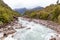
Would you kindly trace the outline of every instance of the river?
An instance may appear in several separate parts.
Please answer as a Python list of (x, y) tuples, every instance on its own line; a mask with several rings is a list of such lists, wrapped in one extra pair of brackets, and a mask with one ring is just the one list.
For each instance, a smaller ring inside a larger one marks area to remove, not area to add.
[(45, 26), (38, 23), (33, 22), (35, 21), (30, 21), (30, 22), (25, 19), (21, 17), (18, 18), (20, 24), (24, 27), (26, 28), (19, 29), (15, 29), (16, 31), (17, 32), (13, 34), (13, 37), (10, 35), (4, 39), (7, 40), (48, 40), (52, 38), (50, 37), (56, 37), (57, 33), (53, 30), (49, 28), (48, 28)]

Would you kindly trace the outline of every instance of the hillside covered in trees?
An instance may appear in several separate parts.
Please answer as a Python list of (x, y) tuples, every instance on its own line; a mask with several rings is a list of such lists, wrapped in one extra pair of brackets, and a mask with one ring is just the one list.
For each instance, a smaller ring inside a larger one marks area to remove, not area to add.
[(41, 19), (48, 20), (60, 23), (60, 3), (56, 3), (58, 4), (52, 4), (48, 6), (41, 10), (33, 11), (26, 11), (24, 15), (26, 16), (24, 17), (32, 18)]
[(0, 0), (0, 26), (4, 24), (8, 23), (16, 19), (14, 18), (20, 16), (20, 14), (19, 13), (12, 10), (8, 5), (3, 2), (3, 0)]

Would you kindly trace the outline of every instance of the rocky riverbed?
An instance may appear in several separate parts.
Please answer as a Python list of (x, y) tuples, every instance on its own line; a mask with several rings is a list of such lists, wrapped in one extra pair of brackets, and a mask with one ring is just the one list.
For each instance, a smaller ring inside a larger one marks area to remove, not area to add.
[(36, 23), (42, 24), (43, 25), (54, 30), (60, 34), (60, 24), (56, 23), (52, 21), (47, 20), (35, 19), (34, 19), (24, 18), (29, 21), (34, 21)]
[[(44, 20), (38, 20), (40, 19), (36, 20), (38, 19), (32, 19), (20, 17), (19, 16), (18, 21), (13, 22), (11, 25), (7, 25), (6, 28), (1, 28), (0, 31), (0, 36), (1, 34), (0, 39), (2, 40), (59, 40), (60, 38), (60, 34), (59, 36), (60, 31), (59, 28), (59, 24), (57, 24), (53, 22)], [(47, 27), (48, 27), (48, 28), (47, 29)], [(50, 28), (51, 28), (51, 29), (50, 30)], [(46, 36), (46, 34), (47, 34), (47, 35)], [(30, 35), (31, 35), (31, 36), (30, 37)], [(16, 38), (17, 39), (15, 39), (15, 38)]]

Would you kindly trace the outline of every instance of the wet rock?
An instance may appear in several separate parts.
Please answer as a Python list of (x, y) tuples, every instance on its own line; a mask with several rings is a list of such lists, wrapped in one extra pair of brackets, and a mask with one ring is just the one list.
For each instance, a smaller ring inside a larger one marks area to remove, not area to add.
[(3, 31), (5, 32), (3, 33), (7, 35), (15, 33), (17, 31), (13, 30), (6, 30), (8, 31)]
[(7, 37), (7, 34), (3, 33), (5, 34), (2, 36)]
[(0, 31), (1, 33), (3, 30), (3, 28), (1, 28)]
[(3, 32), (4, 34), (4, 36), (17, 32), (11, 27), (9, 28), (4, 28)]
[(52, 38), (49, 40), (56, 40), (56, 38)]
[(16, 29), (19, 29), (23, 26), (20, 24), (15, 24), (13, 27)]
[(27, 28), (27, 30), (32, 28), (29, 28), (31, 27)]

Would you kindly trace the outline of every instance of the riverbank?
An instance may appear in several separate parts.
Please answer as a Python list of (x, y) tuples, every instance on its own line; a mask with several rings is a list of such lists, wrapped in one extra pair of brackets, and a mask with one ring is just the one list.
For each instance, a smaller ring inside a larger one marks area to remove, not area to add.
[[(7, 28), (4, 28), (0, 29), (1, 33), (2, 33), (0, 37), (2, 37), (0, 38), (6, 37), (10, 35), (17, 32), (16, 29), (21, 29), (26, 27), (27, 25), (28, 24), (30, 23), (27, 23), (26, 22), (26, 26), (23, 26), (21, 23), (23, 22), (19, 23), (19, 21), (14, 21), (16, 22), (13, 22), (10, 24), (5, 27)], [(23, 18), (22, 16), (22, 20), (25, 20), (29, 22), (35, 22), (36, 24), (40, 24), (52, 29), (56, 31), (56, 33), (60, 33), (60, 30), (58, 30), (59, 25), (60, 24), (54, 23), (55, 22), (45, 20), (35, 19)], [(27, 29), (31, 29), (29, 26)], [(57, 35), (58, 39), (59, 37), (58, 36), (60, 35)], [(34, 26), (33, 24), (32, 26)], [(58, 27), (56, 27), (57, 25)], [(25, 24), (24, 23), (24, 25), (25, 25)], [(14, 35), (12, 35), (12, 36), (13, 36)]]
[(24, 18), (29, 21), (33, 21), (40, 24), (44, 25), (49, 28), (56, 31), (56, 32), (60, 34), (60, 24), (56, 23), (52, 21), (47, 20), (35, 19), (34, 19)]
[(49, 28), (56, 31), (56, 32), (60, 34), (60, 25), (57, 23), (51, 21), (45, 20), (41, 20), (37, 19), (39, 20), (33, 19), (34, 21), (40, 24), (44, 25)]
[(16, 21), (12, 22), (4, 27), (0, 28), (0, 40), (2, 40), (8, 36), (15, 33), (17, 31), (14, 29), (18, 29), (23, 28), (20, 26), (22, 25), (18, 23), (18, 20), (14, 20)]
[[(34, 21), (36, 23), (41, 24), (55, 31), (59, 34), (60, 34), (60, 25), (57, 23), (51, 21), (38, 19), (33, 19), (25, 18), (26, 21), (27, 19), (30, 23), (30, 21)], [(60, 35), (56, 35), (58, 36), (54, 38), (49, 39), (52, 40), (60, 40), (60, 37), (58, 37)]]
[[(28, 27), (34, 27), (35, 28), (35, 27), (38, 27), (39, 28), (39, 27), (42, 27), (39, 31), (41, 31), (40, 33), (44, 31), (45, 34), (44, 25), (46, 29), (48, 25), (45, 24), (41, 24), (45, 22), (45, 20), (39, 20), (39, 19), (37, 20), (37, 19), (22, 18), (21, 20), (19, 17), (21, 23), (24, 24), (25, 26), (28, 26)], [(57, 33), (56, 37), (51, 36), (53, 38), (49, 40), (55, 40), (56, 39), (56, 40), (59, 40), (60, 39), (60, 37), (59, 37), (59, 33), (56, 31), (54, 29), (55, 33)], [(48, 27), (47, 31), (48, 31), (48, 29), (51, 29)], [(45, 36), (46, 37), (47, 35), (50, 35), (50, 34), (48, 34)], [(27, 23), (25, 24), (24, 21)], [(43, 25), (43, 26), (41, 26), (41, 25)], [(50, 33), (50, 31), (48, 33)], [(43, 30), (43, 31), (40, 30)], [(31, 23), (32, 22), (32, 23)], [(31, 24), (30, 23), (31, 23)], [(39, 25), (40, 25), (40, 26)], [(38, 30), (38, 29), (37, 30)], [(53, 29), (52, 29), (53, 30)], [(54, 32), (53, 32), (54, 33)], [(39, 33), (38, 33), (39, 34)], [(47, 40), (47, 39), (46, 39)]]

